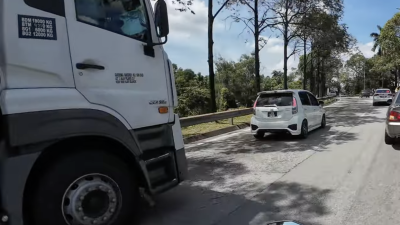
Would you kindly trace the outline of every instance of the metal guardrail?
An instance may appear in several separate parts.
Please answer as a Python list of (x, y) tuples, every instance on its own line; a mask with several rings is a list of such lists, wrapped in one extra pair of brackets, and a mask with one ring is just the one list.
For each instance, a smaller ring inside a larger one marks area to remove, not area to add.
[[(229, 119), (231, 119), (230, 122), (233, 126), (233, 118), (247, 115), (252, 114), (253, 110), (253, 108), (247, 108), (243, 109), (235, 110), (230, 110), (222, 112), (213, 113), (194, 116), (186, 117), (180, 119), (181, 127), (186, 127), (204, 123), (212, 122), (220, 120)], [(317, 98), (317, 100), (325, 100), (329, 99), (336, 98), (336, 96), (324, 96), (326, 97)]]

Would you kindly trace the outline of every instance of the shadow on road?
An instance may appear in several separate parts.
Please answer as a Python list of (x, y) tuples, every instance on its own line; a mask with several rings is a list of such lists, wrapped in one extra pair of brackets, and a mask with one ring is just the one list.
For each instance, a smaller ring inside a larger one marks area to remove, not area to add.
[(146, 213), (143, 220), (143, 224), (147, 225), (151, 224), (164, 225), (209, 225), (213, 224), (224, 225), (229, 225), (233, 224), (242, 225), (248, 224), (255, 225), (260, 225), (272, 220), (296, 220), (304, 224), (311, 225), (317, 225), (316, 219), (330, 213), (324, 202), (329, 198), (330, 190), (318, 188), (293, 182), (276, 182), (265, 188), (264, 192), (256, 196), (251, 200), (239, 195), (217, 192), (189, 185), (190, 184), (184, 184), (173, 190), (157, 197), (156, 202), (156, 206), (150, 209), (146, 209)]
[(211, 143), (206, 143), (200, 146), (191, 148), (189, 151), (201, 151), (208, 148), (212, 148), (219, 153), (226, 154), (266, 153), (279, 151), (284, 152), (303, 151), (310, 150), (321, 151), (326, 149), (328, 145), (333, 144), (340, 145), (356, 139), (355, 133), (343, 132), (335, 130), (331, 130), (332, 126), (328, 126), (323, 129), (318, 129), (309, 133), (309, 137), (306, 139), (302, 139), (286, 134), (272, 134), (266, 135), (262, 140), (257, 140), (250, 134), (244, 134), (228, 140), (214, 141)]
[(362, 101), (355, 101), (350, 104), (342, 105), (335, 107), (330, 108), (327, 111), (327, 123), (334, 124), (335, 127), (348, 127), (357, 126), (363, 124), (381, 122), (385, 119), (378, 116), (382, 110), (387, 109), (388, 105), (376, 106), (372, 106), (372, 101), (370, 105)]
[(185, 181), (178, 187), (155, 198), (157, 206), (146, 210), (142, 225), (188, 225), (265, 225), (267, 221), (280, 220), (294, 220), (306, 225), (319, 225), (323, 217), (332, 213), (325, 206), (330, 197), (331, 190), (319, 188), (294, 182), (283, 182), (278, 180), (284, 175), (317, 151), (328, 151), (334, 149), (338, 146), (357, 139), (357, 133), (349, 132), (350, 128), (364, 124), (380, 122), (381, 118), (374, 115), (380, 115), (384, 107), (375, 107), (363, 101), (346, 102), (327, 109), (327, 127), (310, 132), (308, 139), (295, 138), (288, 135), (280, 135), (274, 134), (268, 135), (262, 140), (256, 140), (249, 132), (236, 134), (227, 138), (200, 143), (187, 148), (187, 154), (189, 165), (189, 174), (190, 180)]

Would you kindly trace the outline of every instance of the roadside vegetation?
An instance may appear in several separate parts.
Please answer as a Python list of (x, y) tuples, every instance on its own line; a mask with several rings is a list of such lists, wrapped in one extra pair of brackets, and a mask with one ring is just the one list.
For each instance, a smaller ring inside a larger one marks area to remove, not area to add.
[[(238, 117), (233, 118), (233, 125), (231, 124), (230, 120), (220, 120), (220, 121), (201, 124), (196, 125), (182, 128), (182, 133), (184, 138), (188, 138), (189, 137), (204, 134), (213, 131), (229, 127), (231, 126), (235, 126), (243, 124), (249, 124), (252, 114), (244, 116)], [(333, 98), (324, 101), (325, 105), (326, 106), (327, 106), (337, 101)]]
[[(349, 96), (357, 95), (364, 89), (389, 88), (393, 90), (398, 86), (398, 76), (400, 72), (400, 42), (398, 34), (400, 33), (400, 13), (396, 14), (385, 24), (370, 35), (374, 42), (372, 50), (375, 54), (369, 59), (357, 48), (357, 40), (348, 33), (347, 25), (342, 22), (344, 7), (342, 0), (317, 0), (307, 1), (297, 0), (233, 1), (213, 2), (209, 0), (209, 4), (219, 4), (210, 11), (209, 25), (212, 29), (214, 20), (221, 11), (229, 12), (228, 20), (242, 24), (256, 44), (251, 54), (244, 54), (235, 61), (213, 56), (213, 50), (212, 32), (209, 36), (209, 74), (201, 74), (189, 68), (182, 68), (173, 63), (173, 68), (175, 73), (179, 105), (175, 110), (180, 116), (184, 117), (243, 107), (251, 107), (259, 90), (295, 89), (307, 89), (319, 97), (327, 95), (328, 90), (334, 90)], [(283, 51), (283, 70), (276, 70), (269, 74), (262, 73), (259, 55), (271, 36), (281, 39), (284, 46)], [(197, 125), (183, 129), (184, 135), (189, 136), (231, 126), (227, 120)], [(296, 68), (287, 68), (287, 61), (293, 57), (298, 57), (299, 62)], [(190, 2), (181, 1), (182, 13), (194, 13), (190, 8)], [(249, 121), (250, 115), (235, 119), (235, 124)]]

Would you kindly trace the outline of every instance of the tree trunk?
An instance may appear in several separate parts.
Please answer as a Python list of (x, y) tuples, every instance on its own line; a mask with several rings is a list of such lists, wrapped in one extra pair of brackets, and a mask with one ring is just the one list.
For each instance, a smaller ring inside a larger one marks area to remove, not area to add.
[(284, 82), (283, 84), (284, 88), (282, 89), (288, 89), (287, 78), (287, 63), (288, 59), (287, 55), (288, 55), (287, 51), (288, 43), (288, 26), (287, 27), (285, 23), (284, 32), (284, 61), (283, 74)]
[(324, 66), (324, 61), (322, 58), (321, 65), (321, 97), (323, 97), (327, 94), (326, 89), (326, 76)]
[(317, 56), (317, 64), (316, 79), (316, 88), (317, 88), (316, 92), (319, 98), (320, 96), (321, 98), (320, 93), (320, 82), (321, 84), (320, 79), (320, 58), (321, 57)]
[(306, 90), (307, 88), (307, 75), (306, 77), (307, 71), (307, 58), (306, 45), (307, 41), (306, 38), (304, 38), (303, 43), (303, 57), (304, 55), (303, 59), (304, 61), (303, 66), (304, 64), (303, 73), (303, 89)]
[(209, 0), (208, 5), (208, 57), (209, 75), (209, 79), (211, 107), (211, 112), (216, 112), (217, 110), (216, 104), (215, 87), (215, 75), (214, 71), (213, 52), (213, 43), (214, 45), (213, 38), (213, 25), (214, 19), (212, 10), (213, 8), (213, 0)]
[(254, 3), (254, 25), (255, 23), (254, 30), (255, 49), (255, 69), (256, 87), (256, 91), (259, 92), (261, 91), (260, 72), (260, 66), (259, 51), (260, 53), (259, 44), (259, 39), (258, 12), (258, 0), (255, 0)]
[(316, 94), (315, 84), (314, 67), (313, 53), (311, 49), (310, 58), (310, 63), (311, 61), (310, 69), (311, 73), (310, 71), (310, 89), (313, 94)]

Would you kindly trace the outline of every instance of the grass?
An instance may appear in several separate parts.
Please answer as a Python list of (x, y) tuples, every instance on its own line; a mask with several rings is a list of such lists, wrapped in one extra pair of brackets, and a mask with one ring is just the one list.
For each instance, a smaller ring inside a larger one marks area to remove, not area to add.
[[(184, 138), (185, 138), (206, 133), (212, 131), (232, 126), (229, 121), (228, 119), (224, 120), (221, 120), (217, 122), (213, 122), (200, 124), (183, 128), (182, 129), (182, 133)], [(249, 115), (238, 117), (233, 118), (234, 125), (237, 125), (245, 123), (249, 123), (251, 118), (252, 114)], [(335, 102), (337, 100), (333, 99), (329, 99), (324, 101), (324, 105), (326, 106)]]
[(335, 102), (336, 102), (336, 98), (332, 98), (332, 99), (325, 100), (324, 103), (325, 106), (329, 105)]
[[(213, 122), (200, 124), (183, 128), (182, 129), (183, 137), (185, 138), (201, 134), (220, 129), (232, 126), (229, 121), (228, 119), (224, 120), (221, 120), (217, 122)], [(239, 117), (235, 117), (233, 120), (233, 124), (236, 125), (245, 123), (249, 123), (251, 118), (252, 114), (248, 115)]]

